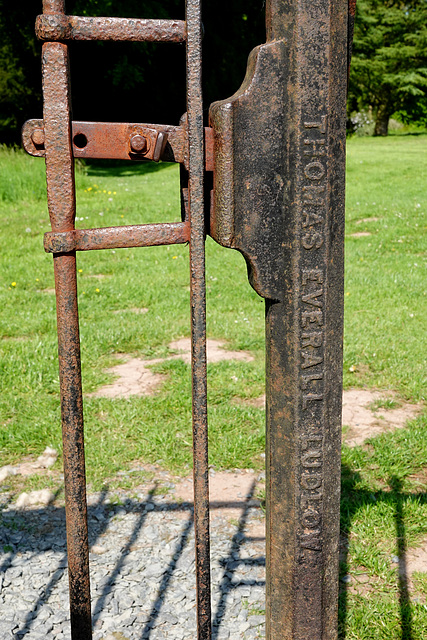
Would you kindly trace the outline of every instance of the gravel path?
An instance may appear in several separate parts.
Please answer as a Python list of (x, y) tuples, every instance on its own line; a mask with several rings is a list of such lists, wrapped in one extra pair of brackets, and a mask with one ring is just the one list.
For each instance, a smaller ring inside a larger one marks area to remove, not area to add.
[[(109, 493), (89, 495), (89, 521), (94, 640), (162, 640), (183, 640), (196, 638), (193, 506), (191, 502), (179, 502), (174, 495), (174, 486), (171, 482), (168, 493), (161, 496), (147, 490), (132, 499), (122, 494), (122, 505), (114, 504)], [(3, 549), (0, 574), (0, 637), (5, 640), (11, 638), (69, 640), (68, 588), (64, 508), (54, 505), (19, 509), (12, 505), (3, 505), (3, 518), (0, 525), (0, 542)], [(253, 488), (247, 495), (237, 496), (233, 503), (217, 501), (213, 503), (211, 518), (212, 596), (213, 604), (213, 640), (264, 637), (265, 579), (265, 542), (262, 515), (258, 502), (253, 500)]]

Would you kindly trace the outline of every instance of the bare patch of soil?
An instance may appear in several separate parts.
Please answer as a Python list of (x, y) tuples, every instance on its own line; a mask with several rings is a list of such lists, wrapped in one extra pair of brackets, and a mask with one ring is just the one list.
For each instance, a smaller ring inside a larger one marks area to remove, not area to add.
[(351, 576), (351, 581), (347, 587), (349, 592), (356, 595), (367, 596), (374, 592), (378, 592), (378, 588), (381, 584), (381, 580), (378, 576), (374, 576), (363, 573), (355, 573), (353, 572)]
[[(235, 526), (243, 526), (245, 537), (261, 545), (265, 543), (265, 523), (260, 501), (258, 497), (260, 492), (265, 486), (264, 474), (250, 469), (227, 471), (217, 471), (210, 468), (209, 479), (210, 519), (218, 525), (225, 524), (231, 524)], [(120, 489), (120, 481), (125, 477), (128, 481), (131, 477), (134, 482), (132, 493), (148, 495), (160, 493), (168, 495), (171, 503), (176, 503), (177, 508), (173, 516), (178, 519), (188, 519), (188, 507), (194, 504), (193, 474), (184, 477), (175, 475), (157, 464), (151, 464), (136, 460), (129, 470), (119, 472), (115, 477), (108, 480), (109, 492), (124, 499), (129, 489)], [(97, 504), (99, 498), (98, 494), (88, 494), (88, 504)], [(246, 516), (250, 509), (250, 518)]]
[(376, 403), (383, 401), (391, 400), (395, 397), (393, 393), (389, 392), (374, 391), (365, 389), (351, 389), (343, 392), (343, 424), (349, 427), (344, 436), (345, 443), (351, 446), (361, 445), (368, 439), (396, 429), (405, 427), (408, 421), (416, 417), (420, 410), (420, 406), (414, 404), (404, 403), (397, 407), (392, 408), (382, 407), (375, 409)]
[(425, 538), (419, 547), (412, 549), (407, 550), (406, 555), (405, 561), (404, 565), (406, 565), (405, 569), (402, 567), (401, 571), (407, 569), (406, 570), (406, 576), (411, 577), (413, 573), (418, 572), (427, 573), (427, 538)]
[[(362, 389), (352, 389), (343, 391), (343, 408), (342, 423), (348, 428), (344, 435), (344, 440), (348, 446), (361, 445), (369, 438), (406, 426), (407, 422), (413, 419), (420, 413), (421, 409), (419, 405), (401, 402), (399, 406), (390, 408), (386, 406), (376, 408), (377, 406), (394, 400), (395, 396), (392, 392), (385, 392)], [(265, 395), (258, 398), (250, 399), (239, 399), (238, 402), (261, 409), (265, 409)]]
[[(222, 341), (211, 339), (207, 339), (207, 359), (208, 363), (214, 363), (225, 360), (238, 360), (248, 362), (254, 359), (250, 353), (243, 351), (229, 351), (224, 348), (226, 344)], [(178, 351), (180, 356), (187, 364), (191, 364), (191, 340), (188, 338), (182, 338), (169, 344), (170, 350)]]
[(54, 501), (54, 494), (48, 489), (44, 489), (33, 491), (29, 493), (25, 492), (21, 493), (15, 503), (16, 507), (21, 509), (26, 508), (37, 505), (42, 505), (46, 506)]
[(87, 396), (91, 397), (122, 398), (128, 398), (134, 395), (149, 395), (153, 394), (164, 380), (165, 377), (152, 371), (146, 366), (149, 364), (157, 364), (159, 360), (146, 361), (136, 358), (134, 358), (125, 363), (117, 365), (107, 370), (107, 372), (118, 376), (117, 380), (110, 384), (104, 386)]
[(84, 277), (100, 280), (112, 277), (112, 274), (88, 274)]
[(46, 294), (55, 294), (55, 288), (44, 288), (46, 289), (39, 290), (37, 291)]
[(7, 465), (0, 468), (0, 484), (7, 481), (8, 485), (3, 488), (9, 490), (10, 499), (14, 500), (14, 496), (18, 495), (17, 499), (15, 504), (17, 508), (25, 508), (37, 505), (48, 505), (55, 499), (55, 495), (48, 489), (44, 489), (27, 492), (22, 490), (26, 488), (26, 479), (30, 476), (42, 476), (52, 478), (59, 478), (59, 471), (53, 471), (51, 468), (55, 463), (58, 457), (58, 451), (47, 446), (43, 453), (35, 460), (31, 458), (25, 458), (19, 463), (15, 465)]
[(260, 542), (265, 541), (266, 534), (265, 525), (265, 520), (264, 518), (258, 522), (250, 522), (246, 530), (246, 537), (252, 541)]
[(360, 220), (356, 221), (356, 224), (359, 224), (371, 222), (376, 222), (380, 220), (380, 218), (376, 217), (370, 217), (372, 218), (368, 218), (358, 219)]
[[(183, 338), (169, 344), (169, 348), (173, 351), (178, 351), (179, 353), (166, 358), (147, 360), (133, 358), (124, 363), (108, 369), (107, 372), (118, 376), (117, 380), (110, 384), (103, 386), (95, 392), (87, 395), (91, 397), (125, 398), (135, 395), (151, 395), (156, 391), (164, 380), (165, 376), (152, 372), (149, 366), (175, 359), (181, 359), (190, 365), (191, 359), (191, 341), (187, 338)], [(224, 360), (242, 360), (247, 362), (253, 360), (253, 356), (249, 353), (244, 351), (228, 351), (224, 349), (225, 343), (217, 340), (207, 339), (207, 359), (208, 363)], [(118, 357), (127, 357), (121, 353)]]
[(20, 463), (16, 465), (7, 465), (0, 468), (0, 484), (8, 477), (17, 475), (28, 476), (36, 474), (40, 474), (40, 470), (48, 469), (54, 465), (58, 457), (57, 451), (47, 446), (45, 450), (36, 460), (29, 459), (25, 459)]
[[(253, 470), (237, 470), (231, 471), (211, 472), (209, 479), (210, 520), (225, 519), (229, 521), (238, 521), (242, 516), (242, 512), (249, 507), (260, 507), (260, 502), (256, 497), (264, 482)], [(194, 502), (193, 479), (191, 475), (175, 484), (174, 495), (179, 502)], [(265, 528), (264, 523), (255, 521), (245, 530), (247, 536), (263, 539), (265, 538)]]
[(414, 474), (409, 475), (407, 478), (409, 480), (420, 487), (424, 492), (427, 485), (427, 469), (423, 468), (418, 471)]
[(240, 404), (245, 404), (243, 405), (254, 407), (254, 408), (265, 409), (266, 403), (266, 399), (265, 395), (263, 395), (257, 398), (235, 398), (235, 401)]
[(369, 232), (364, 231), (362, 232), (357, 232), (350, 234), (350, 237), (364, 237), (369, 236), (372, 234)]
[(132, 307), (134, 308), (124, 309), (114, 310), (112, 313), (116, 315), (125, 313), (130, 312), (136, 314), (144, 314), (148, 312), (148, 308), (140, 308)]

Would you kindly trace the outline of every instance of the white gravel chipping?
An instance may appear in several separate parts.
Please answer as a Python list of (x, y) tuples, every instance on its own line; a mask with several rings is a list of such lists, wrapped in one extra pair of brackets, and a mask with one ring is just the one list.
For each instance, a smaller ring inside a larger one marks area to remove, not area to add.
[[(141, 494), (135, 499), (122, 495), (122, 505), (113, 504), (108, 493), (89, 496), (89, 517), (92, 605), (94, 640), (193, 640), (196, 636), (196, 607), (193, 512), (191, 502), (178, 503), (171, 495), (154, 496)], [(70, 640), (64, 508), (53, 503), (48, 505), (24, 505), (20, 508), (3, 502), (3, 517), (0, 523), (1, 560), (0, 581), (0, 639)], [(233, 517), (212, 513), (211, 537), (213, 626), (213, 640), (264, 638), (265, 580), (265, 538), (251, 533), (254, 527), (262, 528), (262, 514), (256, 501), (248, 497), (239, 499), (239, 516), (235, 518), (237, 504), (233, 504)], [(2, 492), (3, 501), (8, 497)]]

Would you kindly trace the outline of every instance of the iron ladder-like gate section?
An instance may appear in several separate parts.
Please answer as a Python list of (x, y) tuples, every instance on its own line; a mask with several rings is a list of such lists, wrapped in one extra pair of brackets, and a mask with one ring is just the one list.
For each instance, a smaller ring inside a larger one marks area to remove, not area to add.
[[(66, 16), (64, 0), (43, 0), (43, 14), (37, 18), (36, 31), (43, 43), (43, 120), (29, 120), (23, 127), (23, 145), (30, 154), (45, 157), (51, 232), (45, 235), (45, 250), (53, 254), (56, 292), (72, 640), (89, 640), (92, 636), (82, 398), (76, 269), (76, 251), (189, 243), (192, 344), (193, 433), (198, 639), (211, 639), (206, 373), (205, 232), (222, 245), (239, 250), (245, 257), (251, 284), (266, 301), (267, 489), (267, 570), (266, 625), (268, 640), (334, 640), (337, 636), (337, 621), (343, 269), (345, 109), (348, 56), (347, 49), (349, 22), (347, 0), (269, 0), (266, 7), (267, 43), (252, 51), (243, 85), (232, 98), (210, 105), (210, 127), (204, 127), (201, 86), (201, 0), (187, 0), (185, 21)], [(72, 121), (67, 41), (100, 40), (186, 42), (187, 111), (179, 126)], [(74, 157), (181, 162), (182, 222), (75, 230)], [(206, 172), (214, 177), (209, 202), (204, 202)]]

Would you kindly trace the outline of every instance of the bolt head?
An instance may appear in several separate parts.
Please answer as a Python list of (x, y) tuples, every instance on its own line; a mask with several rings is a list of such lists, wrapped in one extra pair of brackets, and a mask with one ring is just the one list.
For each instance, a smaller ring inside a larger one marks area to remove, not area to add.
[(132, 136), (130, 142), (131, 150), (136, 153), (141, 153), (146, 149), (147, 145), (147, 141), (145, 137), (141, 135), (137, 134)]
[(31, 136), (32, 140), (35, 145), (43, 145), (45, 141), (45, 137), (44, 130), (39, 128), (38, 128), (33, 131)]

